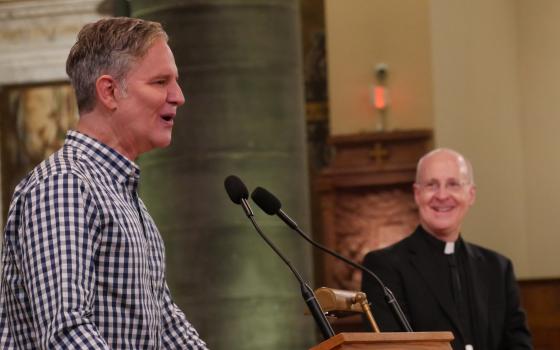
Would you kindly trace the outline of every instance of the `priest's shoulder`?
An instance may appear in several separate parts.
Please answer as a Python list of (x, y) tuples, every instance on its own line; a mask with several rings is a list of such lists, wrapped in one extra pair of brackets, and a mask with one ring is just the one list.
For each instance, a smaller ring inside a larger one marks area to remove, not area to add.
[(391, 245), (381, 249), (373, 250), (367, 253), (364, 258), (364, 262), (380, 259), (398, 259), (400, 255), (400, 252), (408, 251), (408, 247), (410, 243), (412, 235), (405, 238)]
[(466, 242), (467, 251), (470, 255), (488, 262), (493, 262), (497, 263), (501, 265), (508, 265), (512, 264), (511, 260), (506, 256), (494, 250), (484, 247), (480, 245), (469, 242)]

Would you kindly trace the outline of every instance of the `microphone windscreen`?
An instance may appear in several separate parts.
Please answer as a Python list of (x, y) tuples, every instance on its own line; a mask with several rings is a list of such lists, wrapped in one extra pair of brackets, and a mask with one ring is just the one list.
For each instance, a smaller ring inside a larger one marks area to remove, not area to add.
[(281, 208), (281, 203), (275, 196), (265, 189), (260, 187), (258, 187), (252, 192), (251, 197), (256, 204), (266, 213), (270, 215), (276, 215)]
[(247, 188), (243, 182), (238, 177), (234, 175), (230, 175), (225, 179), (224, 184), (227, 193), (230, 198), (233, 202), (237, 204), (241, 204), (242, 199), (248, 199), (248, 192)]

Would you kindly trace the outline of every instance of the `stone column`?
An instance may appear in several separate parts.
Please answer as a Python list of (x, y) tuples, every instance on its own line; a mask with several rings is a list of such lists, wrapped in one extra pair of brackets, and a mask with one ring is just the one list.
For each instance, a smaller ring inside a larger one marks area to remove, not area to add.
[[(167, 275), (176, 300), (212, 349), (307, 349), (316, 342), (312, 317), (303, 315), (305, 308), (297, 282), (289, 270), (258, 236), (240, 207), (230, 201), (224, 189), (223, 179), (230, 174), (238, 175), (252, 189), (259, 185), (278, 195), (285, 209), (309, 232), (308, 187), (305, 141), (299, 17), (299, 2), (295, 0), (170, 0), (166, 1), (132, 1), (130, 15), (161, 22), (170, 36), (186, 100), (176, 120), (173, 145), (169, 148), (142, 156), (142, 195), (165, 239), (167, 248)], [(254, 205), (257, 220), (270, 238), (275, 242), (307, 280), (312, 281), (310, 249), (277, 218), (265, 215)]]

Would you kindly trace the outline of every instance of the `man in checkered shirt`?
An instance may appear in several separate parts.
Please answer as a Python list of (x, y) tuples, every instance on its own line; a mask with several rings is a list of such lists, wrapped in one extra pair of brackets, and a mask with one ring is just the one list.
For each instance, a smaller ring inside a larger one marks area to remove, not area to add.
[(205, 344), (177, 306), (172, 301), (165, 278), (163, 242), (153, 221), (137, 194), (140, 171), (134, 161), (139, 155), (152, 149), (169, 146), (177, 108), (185, 102), (178, 80), (178, 71), (164, 31), (159, 23), (129, 18), (110, 18), (86, 25), (80, 32), (67, 60), (67, 71), (76, 93), (80, 117), (76, 130), (68, 131), (64, 147), (34, 169), (16, 188), (9, 212), (2, 252), (2, 266), (0, 286), (0, 349), (207, 349)]

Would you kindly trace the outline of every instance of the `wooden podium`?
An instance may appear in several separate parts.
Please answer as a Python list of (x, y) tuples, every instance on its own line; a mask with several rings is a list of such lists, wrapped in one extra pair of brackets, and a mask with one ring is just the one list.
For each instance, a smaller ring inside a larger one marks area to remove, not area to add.
[(407, 349), (416, 350), (451, 350), (450, 341), (454, 339), (452, 332), (388, 332), (386, 333), (340, 333), (311, 348), (310, 350), (403, 350)]

